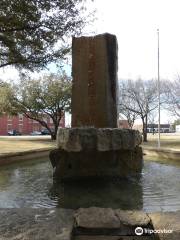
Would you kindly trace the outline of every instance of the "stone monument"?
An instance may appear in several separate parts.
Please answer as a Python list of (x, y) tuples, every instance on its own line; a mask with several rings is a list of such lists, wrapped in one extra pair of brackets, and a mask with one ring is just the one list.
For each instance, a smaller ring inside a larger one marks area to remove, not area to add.
[(77, 127), (92, 126), (96, 128), (117, 128), (117, 106), (116, 102), (117, 66), (117, 41), (115, 35), (105, 34), (103, 35), (98, 35), (95, 37), (89, 37), (73, 38), (72, 49), (72, 74), (73, 78), (72, 101), (72, 127)]
[(58, 181), (75, 178), (88, 177), (110, 177), (114, 176), (125, 177), (140, 172), (142, 168), (142, 149), (138, 146), (141, 142), (141, 137), (138, 131), (126, 129), (117, 129), (117, 98), (116, 94), (117, 82), (117, 43), (116, 36), (107, 33), (91, 37), (87, 37), (73, 38), (72, 47), (72, 74), (73, 78), (72, 97), (72, 128), (59, 128), (57, 135), (57, 149), (50, 152), (50, 158), (54, 171), (54, 179)]

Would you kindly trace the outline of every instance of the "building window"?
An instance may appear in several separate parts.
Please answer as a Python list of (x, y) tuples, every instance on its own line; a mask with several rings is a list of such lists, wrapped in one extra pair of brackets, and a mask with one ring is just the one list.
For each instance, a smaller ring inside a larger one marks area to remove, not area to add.
[(38, 125), (33, 125), (33, 131), (41, 131), (41, 127)]
[(8, 121), (12, 121), (13, 116), (12, 115), (8, 115), (7, 118)]
[(14, 130), (12, 128), (12, 124), (8, 124), (7, 127), (7, 131), (9, 131)]
[(19, 114), (19, 121), (23, 121), (23, 114)]

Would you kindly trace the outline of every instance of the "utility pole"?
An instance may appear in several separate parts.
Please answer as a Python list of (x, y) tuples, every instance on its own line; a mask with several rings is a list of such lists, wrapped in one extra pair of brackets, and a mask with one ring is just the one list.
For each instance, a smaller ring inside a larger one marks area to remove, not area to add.
[(161, 145), (160, 142), (160, 78), (159, 63), (159, 29), (157, 29), (158, 44), (158, 81), (157, 85), (158, 95), (158, 147), (159, 149)]

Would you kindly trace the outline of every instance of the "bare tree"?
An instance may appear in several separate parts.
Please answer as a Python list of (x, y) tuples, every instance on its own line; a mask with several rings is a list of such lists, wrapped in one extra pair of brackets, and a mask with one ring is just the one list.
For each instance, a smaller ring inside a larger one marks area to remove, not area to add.
[(164, 95), (165, 101), (164, 99), (165, 105), (165, 107), (172, 115), (177, 117), (180, 118), (180, 76), (178, 76), (176, 80), (172, 81), (168, 81), (168, 79), (165, 83), (164, 91)]
[(151, 111), (148, 115), (148, 124), (151, 124), (152, 128), (152, 132), (154, 136), (155, 133), (155, 117), (157, 116), (157, 112), (155, 111)]
[[(138, 114), (136, 112), (132, 111), (125, 106), (132, 106), (134, 105), (135, 107), (135, 102), (131, 100), (133, 99), (127, 98), (123, 98), (123, 94), (120, 94), (120, 99), (119, 97), (120, 104), (118, 105), (118, 109), (119, 113), (124, 115), (127, 119), (129, 127), (132, 129), (133, 126), (135, 121), (138, 117)], [(120, 103), (123, 102), (123, 104)], [(123, 90), (122, 88), (121, 90)]]
[(123, 81), (121, 81), (120, 88), (120, 92), (119, 105), (124, 115), (128, 116), (129, 112), (134, 113), (136, 118), (137, 115), (141, 118), (143, 127), (143, 141), (147, 141), (147, 127), (148, 117), (149, 113), (157, 108), (157, 95), (156, 90), (157, 88), (156, 83), (154, 80), (150, 80), (144, 81), (140, 79), (139, 79), (135, 81), (131, 80)]

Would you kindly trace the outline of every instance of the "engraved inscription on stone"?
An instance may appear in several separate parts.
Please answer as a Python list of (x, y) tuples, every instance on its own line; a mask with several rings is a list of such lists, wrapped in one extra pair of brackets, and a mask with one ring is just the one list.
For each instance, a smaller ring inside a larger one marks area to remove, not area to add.
[(72, 101), (72, 127), (79, 127), (90, 126), (100, 128), (110, 127), (112, 128), (117, 127), (117, 117), (116, 94), (117, 72), (117, 41), (115, 36), (110, 34), (104, 34), (91, 37), (87, 37), (73, 38), (72, 51), (72, 74), (73, 78)]

